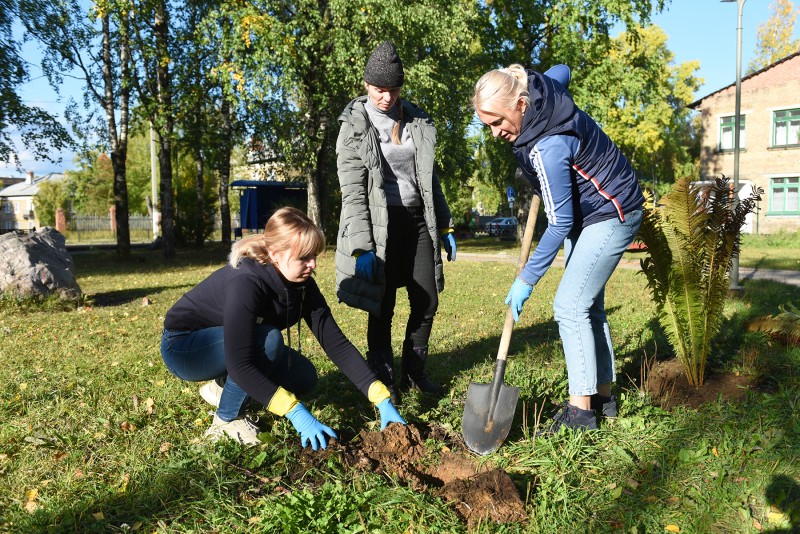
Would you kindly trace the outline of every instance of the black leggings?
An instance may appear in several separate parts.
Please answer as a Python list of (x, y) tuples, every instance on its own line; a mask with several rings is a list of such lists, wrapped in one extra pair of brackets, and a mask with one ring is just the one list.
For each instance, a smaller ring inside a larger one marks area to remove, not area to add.
[(436, 285), (434, 265), (433, 244), (424, 219), (422, 206), (413, 208), (388, 206), (388, 231), (385, 268), (386, 280), (386, 288), (381, 304), (381, 316), (369, 315), (367, 339), (369, 351), (391, 349), (391, 329), (398, 287), (406, 286), (410, 307), (410, 314), (406, 328), (405, 339), (412, 341), (414, 347), (428, 346), (434, 317), (438, 308), (438, 291)]

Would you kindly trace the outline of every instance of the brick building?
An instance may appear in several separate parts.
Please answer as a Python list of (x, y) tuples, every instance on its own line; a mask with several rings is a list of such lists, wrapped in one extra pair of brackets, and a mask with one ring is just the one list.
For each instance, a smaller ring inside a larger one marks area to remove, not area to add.
[[(800, 230), (800, 52), (788, 56), (741, 79), (740, 153), (739, 170), (740, 195), (748, 195), (751, 186), (759, 186), (765, 191), (749, 231), (759, 233)], [(700, 167), (701, 179), (709, 179), (723, 174), (733, 179), (734, 169), (735, 82), (698, 100), (689, 106), (700, 112), (702, 124)]]

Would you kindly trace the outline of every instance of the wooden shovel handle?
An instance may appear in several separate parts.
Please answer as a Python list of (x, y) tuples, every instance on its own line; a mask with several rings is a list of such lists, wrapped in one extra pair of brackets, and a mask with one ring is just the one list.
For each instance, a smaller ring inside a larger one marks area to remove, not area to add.
[[(522, 240), (521, 247), (520, 256), (518, 260), (515, 279), (525, 266), (529, 258), (538, 213), (540, 205), (540, 197), (534, 194), (531, 204)], [(505, 361), (507, 357), (512, 331), (515, 323), (511, 306), (510, 304), (507, 309), (504, 326), (500, 341), (497, 358), (498, 361)]]

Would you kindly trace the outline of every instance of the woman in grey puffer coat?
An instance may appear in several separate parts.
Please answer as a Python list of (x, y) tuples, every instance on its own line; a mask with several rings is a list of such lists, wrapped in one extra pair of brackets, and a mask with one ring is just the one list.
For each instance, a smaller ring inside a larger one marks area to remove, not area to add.
[(342, 197), (342, 205), (336, 255), (337, 297), (344, 303), (369, 312), (367, 361), (380, 380), (388, 386), (395, 404), (400, 402), (399, 390), (395, 386), (394, 360), (391, 343), (391, 326), (398, 288), (407, 287), (410, 309), (401, 356), (400, 388), (413, 387), (425, 392), (443, 394), (444, 388), (429, 381), (424, 372), (433, 320), (438, 307), (438, 294), (444, 286), (440, 239), (450, 261), (454, 261), (456, 254), (452, 217), (434, 169), (436, 130), (431, 119), (419, 107), (398, 98), (404, 79), (402, 63), (392, 42), (387, 40), (373, 51), (363, 72), (367, 95), (352, 100), (339, 117), (340, 131), (337, 143), (337, 165)]

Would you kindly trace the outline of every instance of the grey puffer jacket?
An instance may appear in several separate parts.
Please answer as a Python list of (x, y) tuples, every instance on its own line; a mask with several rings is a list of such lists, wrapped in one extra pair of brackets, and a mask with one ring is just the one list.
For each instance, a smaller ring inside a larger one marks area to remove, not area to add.
[[(379, 138), (368, 117), (365, 107), (367, 95), (351, 100), (339, 117), (340, 129), (336, 147), (338, 176), (342, 195), (342, 203), (336, 253), (336, 274), (337, 298), (348, 305), (378, 315), (385, 287), (384, 265), (386, 253), (388, 214)], [(405, 127), (409, 130), (416, 150), (415, 157), (417, 183), (423, 202), (424, 217), (432, 240), (437, 288), (441, 292), (445, 286), (440, 245), (440, 231), (451, 228), (454, 223), (435, 171), (434, 154), (436, 139), (436, 129), (431, 118), (414, 104), (402, 100)], [(355, 276), (355, 255), (373, 250), (377, 257), (378, 268), (372, 283)]]

